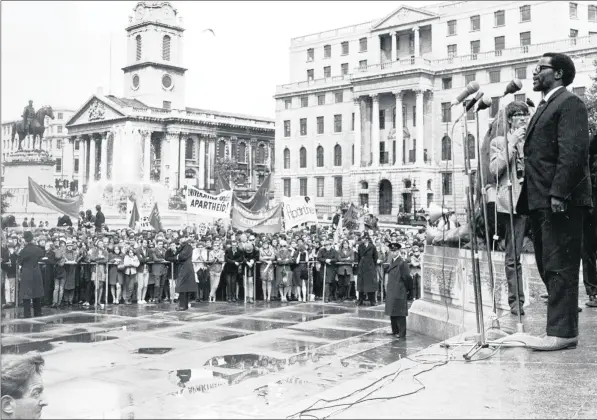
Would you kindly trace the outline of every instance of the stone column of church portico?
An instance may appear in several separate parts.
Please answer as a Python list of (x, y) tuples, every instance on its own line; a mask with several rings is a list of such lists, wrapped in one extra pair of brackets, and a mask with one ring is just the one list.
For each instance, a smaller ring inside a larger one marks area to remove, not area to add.
[(404, 131), (402, 114), (403, 104), (403, 91), (397, 91), (393, 93), (395, 97), (395, 103), (396, 111), (394, 116), (395, 120), (393, 124), (396, 128), (396, 134), (395, 132), (396, 142), (396, 161), (394, 166), (403, 166), (403, 153)]
[(199, 158), (198, 156), (199, 167), (198, 188), (202, 190), (206, 188), (205, 185), (205, 173), (206, 151), (206, 139), (199, 137)]
[(168, 184), (170, 189), (174, 189), (177, 188), (178, 179), (179, 161), (179, 150), (180, 144), (179, 137), (179, 133), (167, 132), (166, 136), (168, 147), (168, 159), (167, 164), (169, 168), (168, 178)]
[(90, 136), (89, 163), (89, 181), (90, 183), (96, 180), (96, 164), (95, 166), (96, 160), (96, 140), (93, 134)]
[(379, 95), (375, 93), (372, 97), (372, 126), (371, 130), (372, 134), (371, 137), (372, 165), (373, 167), (379, 166), (380, 152), (380, 138), (379, 115)]
[(354, 166), (358, 167), (362, 167), (362, 134), (361, 111), (361, 100), (359, 96), (355, 96), (357, 97), (353, 98), (355, 115), (354, 134)]
[(415, 155), (416, 159), (416, 164), (420, 166), (424, 164), (424, 102), (424, 90), (416, 90), (416, 120), (417, 124), (416, 131), (416, 140), (417, 138)]
[(151, 164), (151, 131), (147, 130), (142, 130), (141, 132), (143, 148), (143, 182), (148, 183), (150, 182), (150, 178), (151, 170), (150, 172)]
[(78, 171), (79, 179), (79, 191), (82, 192), (86, 181), (86, 143), (85, 139), (81, 137), (76, 137), (79, 142), (79, 173)]
[(253, 188), (254, 182), (253, 161), (253, 153), (254, 147), (253, 147), (257, 140), (252, 138), (248, 143), (248, 168), (249, 172), (248, 181), (248, 187), (249, 189)]
[(107, 154), (108, 148), (108, 140), (109, 132), (103, 132), (102, 135), (100, 149), (100, 178), (103, 182), (108, 180), (108, 158)]
[(208, 146), (208, 156), (207, 167), (208, 173), (207, 184), (207, 189), (210, 190), (212, 185), (214, 181), (215, 163), (215, 148), (216, 142), (215, 144), (215, 139), (209, 139)]
[(177, 162), (179, 166), (178, 173), (178, 188), (182, 188), (185, 184), (186, 157), (185, 145), (186, 141), (185, 138), (188, 136), (182, 135), (179, 141), (179, 153)]

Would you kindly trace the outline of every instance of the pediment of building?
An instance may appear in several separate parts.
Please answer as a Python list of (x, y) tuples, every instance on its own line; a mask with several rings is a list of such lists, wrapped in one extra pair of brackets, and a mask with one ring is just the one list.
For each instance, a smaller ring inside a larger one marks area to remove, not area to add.
[(107, 99), (93, 95), (73, 116), (67, 123), (67, 127), (69, 126), (101, 122), (107, 120), (117, 119), (127, 116), (125, 110), (121, 109), (118, 105)]
[(435, 19), (438, 17), (436, 14), (423, 10), (405, 6), (404, 5), (373, 25), (372, 31), (388, 30), (394, 28), (424, 21)]

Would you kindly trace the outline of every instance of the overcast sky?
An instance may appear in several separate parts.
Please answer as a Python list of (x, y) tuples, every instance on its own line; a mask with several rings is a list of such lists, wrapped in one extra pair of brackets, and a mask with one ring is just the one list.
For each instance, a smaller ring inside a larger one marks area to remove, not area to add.
[[(290, 38), (382, 18), (401, 5), (421, 6), (425, 3), (439, 3), (414, 1), (392, 2), (377, 1), (243, 2), (210, 2), (172, 1), (173, 5), (184, 19), (184, 66), (189, 69), (186, 75), (186, 106), (270, 117), (276, 116), (273, 98), (276, 85), (288, 83)], [(109, 91), (118, 96), (122, 95), (122, 68), (125, 64), (125, 28), (137, 2), (125, 1), (90, 1), (54, 2), (11, 1), (1, 3), (1, 101), (2, 121), (19, 117), (28, 100), (32, 99), (36, 108), (44, 104), (76, 110), (101, 86), (107, 95)], [(206, 28), (214, 29), (216, 36), (201, 31)], [(110, 49), (113, 61), (110, 66)]]

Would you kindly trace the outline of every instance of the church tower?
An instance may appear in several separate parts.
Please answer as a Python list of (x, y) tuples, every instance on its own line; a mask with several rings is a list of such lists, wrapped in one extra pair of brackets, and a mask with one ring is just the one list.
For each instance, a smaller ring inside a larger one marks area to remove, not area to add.
[(124, 74), (124, 97), (137, 99), (149, 106), (167, 109), (185, 109), (184, 93), (185, 89), (185, 73), (187, 69), (182, 67), (183, 39), (184, 30), (181, 26), (182, 19), (168, 1), (161, 2), (139, 2), (134, 9), (134, 16), (129, 17), (130, 25), (126, 28), (127, 36), (127, 65), (123, 68)]

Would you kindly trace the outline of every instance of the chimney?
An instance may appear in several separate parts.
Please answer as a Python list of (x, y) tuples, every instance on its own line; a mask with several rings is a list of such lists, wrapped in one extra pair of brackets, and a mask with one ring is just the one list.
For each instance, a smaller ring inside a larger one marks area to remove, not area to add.
[(103, 96), (103, 88), (101, 87), (97, 87), (96, 91), (96, 95), (101, 96)]

